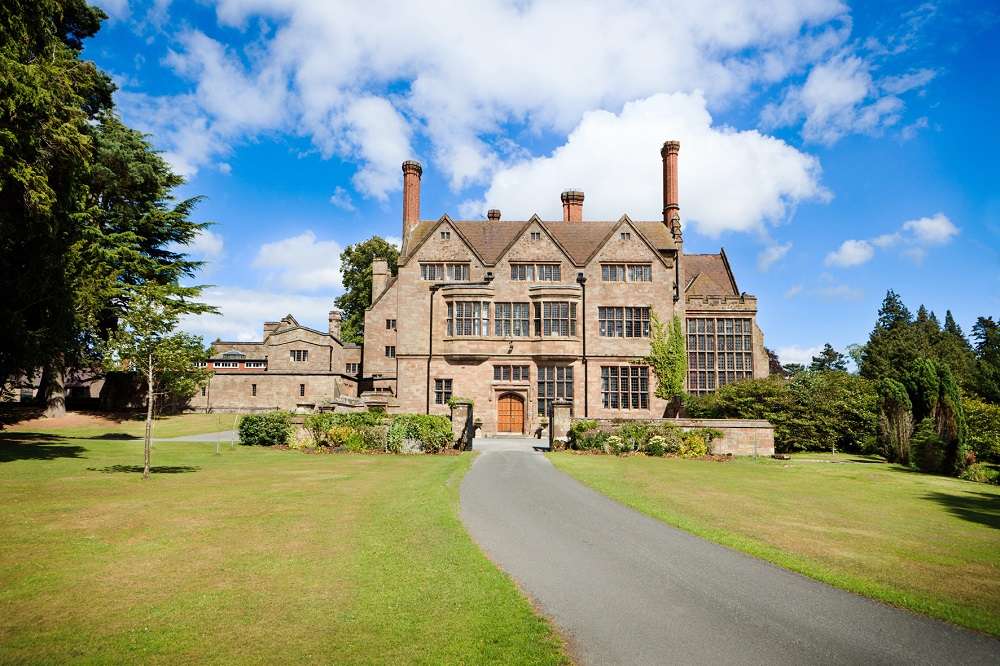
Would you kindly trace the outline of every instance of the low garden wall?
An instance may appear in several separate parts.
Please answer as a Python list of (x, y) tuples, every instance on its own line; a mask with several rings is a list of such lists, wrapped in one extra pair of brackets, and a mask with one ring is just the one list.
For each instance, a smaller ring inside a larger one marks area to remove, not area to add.
[[(770, 456), (774, 454), (774, 428), (767, 420), (734, 419), (696, 419), (680, 418), (678, 419), (642, 419), (643, 423), (654, 424), (668, 424), (686, 431), (704, 429), (714, 430), (721, 434), (715, 436), (710, 443), (711, 453), (718, 455), (728, 455), (740, 456), (755, 455)], [(557, 404), (553, 411), (553, 428), (550, 436), (552, 440), (567, 442), (572, 419), (560, 417)], [(623, 419), (590, 419), (596, 422), (600, 430), (611, 431), (622, 425)]]

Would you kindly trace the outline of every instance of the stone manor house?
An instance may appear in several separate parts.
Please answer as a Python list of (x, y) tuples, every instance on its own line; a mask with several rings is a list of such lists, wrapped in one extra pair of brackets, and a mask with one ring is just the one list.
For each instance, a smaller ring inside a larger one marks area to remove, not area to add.
[(197, 409), (253, 409), (309, 407), (330, 401), (358, 399), (396, 411), (448, 414), (451, 396), (472, 399), (484, 433), (533, 433), (556, 400), (570, 400), (574, 416), (596, 418), (653, 418), (662, 416), (667, 404), (654, 396), (655, 375), (636, 360), (648, 353), (651, 314), (668, 323), (677, 314), (684, 323), (688, 356), (687, 389), (704, 393), (741, 378), (767, 376), (768, 364), (762, 333), (756, 323), (757, 298), (739, 290), (724, 251), (714, 254), (684, 254), (677, 180), (679, 141), (663, 144), (663, 219), (639, 222), (623, 214), (618, 220), (584, 221), (584, 192), (562, 192), (562, 220), (502, 220), (500, 210), (489, 210), (486, 220), (420, 219), (421, 164), (410, 160), (403, 163), (403, 243), (396, 275), (390, 275), (386, 261), (376, 261), (372, 269), (372, 303), (366, 313), (364, 348), (345, 344), (339, 339), (340, 314), (331, 311), (327, 332), (300, 326), (290, 314), (279, 322), (265, 322), (262, 343), (214, 342), (211, 382), (191, 406)]

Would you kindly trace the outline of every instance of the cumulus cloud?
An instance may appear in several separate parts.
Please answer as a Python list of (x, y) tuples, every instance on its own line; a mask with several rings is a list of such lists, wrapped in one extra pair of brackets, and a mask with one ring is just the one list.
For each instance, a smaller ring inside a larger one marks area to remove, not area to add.
[(794, 298), (803, 292), (803, 285), (797, 284), (790, 287), (786, 290), (784, 294), (784, 298), (789, 299)]
[(192, 242), (186, 248), (189, 254), (197, 258), (209, 260), (216, 259), (221, 256), (224, 248), (224, 240), (221, 234), (215, 233), (207, 229), (202, 229), (197, 234)]
[(789, 252), (792, 247), (792, 242), (788, 242), (783, 244), (773, 244), (767, 247), (758, 254), (757, 261), (758, 270), (765, 272), (772, 266), (783, 258)]
[(865, 263), (871, 260), (874, 255), (874, 249), (871, 242), (863, 240), (845, 240), (838, 249), (827, 254), (824, 262), (827, 266), (848, 267), (857, 266)]
[[(265, 24), (241, 51), (233, 49), (197, 30), (182, 31), (166, 63), (191, 84), (199, 106), (194, 118), (225, 145), (275, 129), (307, 135), (325, 155), (347, 156), (360, 162), (355, 185), (361, 193), (378, 198), (399, 188), (398, 178), (386, 178), (390, 161), (395, 168), (417, 132), (429, 143), (429, 156), (456, 189), (489, 181), (493, 170), (522, 149), (507, 144), (510, 124), (533, 135), (542, 132), (566, 133), (591, 109), (618, 109), (626, 102), (665, 92), (702, 90), (709, 102), (723, 107), (754, 88), (780, 81), (843, 46), (851, 31), (846, 6), (839, 0), (728, 0), (695, 6), (682, 2), (647, 3), (624, 0), (584, 5), (567, 0), (520, 3), (501, 2), (406, 4), (377, 0), (362, 5), (328, 0), (224, 0), (215, 7), (220, 24), (250, 32)], [(177, 148), (167, 136), (167, 149), (182, 156), (191, 152)], [(559, 29), (572, 14), (572, 29)], [(196, 159), (187, 159), (185, 166), (198, 168)]]
[(232, 287), (214, 287), (203, 292), (202, 300), (219, 308), (220, 315), (205, 314), (185, 317), (181, 322), (181, 329), (204, 337), (208, 340), (220, 339), (236, 341), (262, 340), (262, 323), (279, 319), (287, 314), (293, 314), (300, 323), (322, 330), (327, 326), (327, 313), (333, 306), (332, 299), (327, 298)]
[(461, 215), (479, 217), (489, 207), (499, 207), (509, 219), (525, 218), (535, 211), (548, 220), (561, 217), (560, 192), (570, 186), (584, 189), (586, 216), (592, 219), (616, 219), (625, 211), (634, 219), (660, 219), (662, 212), (662, 162), (659, 149), (665, 139), (680, 139), (679, 178), (682, 218), (701, 232), (714, 237), (725, 231), (759, 230), (768, 222), (779, 223), (799, 201), (829, 197), (819, 183), (820, 167), (816, 159), (771, 136), (714, 125), (702, 94), (661, 94), (626, 104), (618, 114), (605, 111), (589, 111), (563, 144), (549, 155), (517, 161), (495, 172), (483, 199), (467, 201), (460, 208)]
[(338, 185), (329, 199), (329, 203), (340, 209), (350, 212), (356, 211), (356, 207), (353, 202), (349, 192), (344, 188)]
[(790, 345), (784, 347), (778, 348), (776, 352), (780, 361), (783, 365), (793, 363), (808, 365), (811, 361), (813, 356), (817, 355), (823, 350), (823, 345), (808, 346)]
[(850, 267), (865, 263), (874, 257), (876, 248), (883, 250), (897, 248), (904, 255), (918, 263), (922, 261), (929, 249), (947, 244), (960, 233), (959, 229), (943, 212), (931, 216), (905, 221), (898, 231), (880, 235), (869, 240), (845, 240), (838, 249), (827, 254), (825, 261), (827, 266)]
[(255, 268), (267, 269), (266, 280), (293, 290), (312, 291), (323, 289), (339, 289), (341, 285), (340, 259), (341, 247), (336, 241), (320, 241), (311, 230), (298, 235), (262, 245), (252, 263)]

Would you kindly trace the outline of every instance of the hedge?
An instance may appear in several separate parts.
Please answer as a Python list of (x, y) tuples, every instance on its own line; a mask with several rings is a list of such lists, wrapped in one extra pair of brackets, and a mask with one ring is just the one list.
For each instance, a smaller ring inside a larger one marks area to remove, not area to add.
[(245, 445), (257, 445), (266, 446), (287, 444), (292, 434), (291, 416), (288, 412), (280, 411), (275, 411), (259, 414), (251, 414), (245, 415), (240, 419), (238, 429), (240, 444)]

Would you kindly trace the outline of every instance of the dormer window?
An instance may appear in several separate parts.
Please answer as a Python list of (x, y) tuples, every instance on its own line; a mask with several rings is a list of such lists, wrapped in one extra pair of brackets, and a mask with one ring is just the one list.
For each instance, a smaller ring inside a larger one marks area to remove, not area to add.
[(451, 235), (451, 231), (445, 230), (440, 232), (440, 239), (443, 240), (450, 240)]
[(230, 350), (221, 354), (221, 358), (226, 359), (242, 359), (246, 356), (244, 353), (237, 350)]

